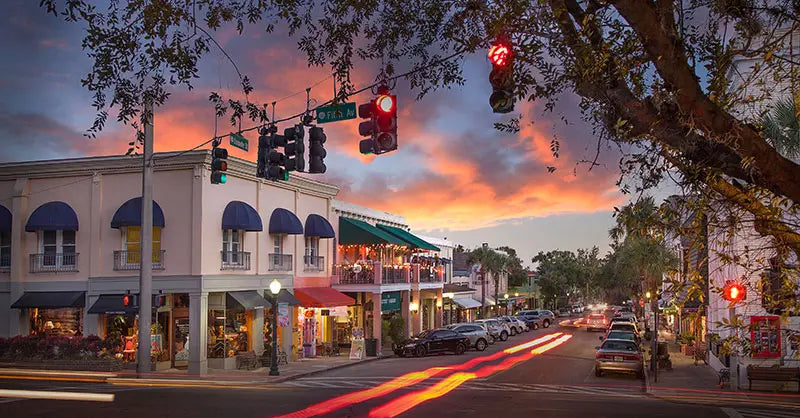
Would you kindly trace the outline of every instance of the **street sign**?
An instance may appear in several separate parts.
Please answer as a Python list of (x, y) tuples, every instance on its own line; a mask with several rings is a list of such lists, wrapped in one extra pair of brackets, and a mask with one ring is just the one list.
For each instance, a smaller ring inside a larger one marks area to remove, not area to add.
[(337, 105), (323, 106), (316, 109), (316, 119), (318, 124), (338, 121), (352, 119), (356, 118), (356, 103), (341, 103)]
[(239, 134), (234, 133), (230, 133), (229, 140), (231, 146), (238, 148), (244, 151), (249, 151), (249, 142), (246, 138)]
[(401, 294), (400, 290), (395, 292), (385, 292), (381, 294), (381, 311), (384, 312), (396, 311), (401, 309)]

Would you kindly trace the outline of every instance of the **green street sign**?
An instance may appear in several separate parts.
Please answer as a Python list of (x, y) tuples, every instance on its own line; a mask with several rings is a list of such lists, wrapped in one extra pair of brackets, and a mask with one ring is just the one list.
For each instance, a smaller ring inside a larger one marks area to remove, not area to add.
[(316, 119), (318, 124), (351, 119), (356, 119), (356, 103), (341, 103), (337, 105), (323, 106), (316, 109)]
[(381, 294), (381, 311), (385, 312), (396, 311), (401, 309), (401, 292), (398, 291), (394, 292), (386, 292)]
[(249, 151), (249, 142), (246, 138), (239, 134), (234, 133), (230, 133), (229, 140), (231, 146), (238, 148), (244, 151)]

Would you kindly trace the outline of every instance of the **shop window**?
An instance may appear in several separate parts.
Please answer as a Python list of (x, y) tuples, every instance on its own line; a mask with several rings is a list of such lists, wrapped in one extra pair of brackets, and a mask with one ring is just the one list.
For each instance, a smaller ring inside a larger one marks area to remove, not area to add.
[(781, 356), (780, 319), (778, 316), (752, 316), (750, 326), (751, 331), (752, 353), (752, 357), (757, 358), (775, 358)]
[(209, 309), (208, 314), (208, 347), (207, 358), (220, 358), (233, 357), (240, 352), (245, 352), (249, 350), (249, 344), (247, 316), (244, 310), (228, 309)]
[(224, 264), (242, 264), (243, 239), (244, 231), (240, 230), (231, 230), (225, 229), (223, 232), (222, 260)]
[[(124, 264), (140, 264), (141, 242), (141, 228), (138, 226), (129, 226), (124, 228), (123, 237), (123, 247), (125, 250)], [(160, 264), (162, 260), (161, 243), (161, 227), (153, 226), (152, 231), (152, 251), (153, 249), (152, 263), (156, 264)]]
[(75, 266), (76, 262), (75, 249), (76, 251), (76, 231), (66, 231), (59, 230), (55, 231), (41, 231), (39, 235), (39, 251), (42, 255), (41, 259), (41, 265), (49, 267)]
[(35, 335), (50, 336), (82, 336), (82, 309), (78, 308), (40, 309), (35, 308), (30, 310), (31, 330), (31, 334)]
[(0, 267), (10, 267), (11, 255), (11, 232), (0, 232)]

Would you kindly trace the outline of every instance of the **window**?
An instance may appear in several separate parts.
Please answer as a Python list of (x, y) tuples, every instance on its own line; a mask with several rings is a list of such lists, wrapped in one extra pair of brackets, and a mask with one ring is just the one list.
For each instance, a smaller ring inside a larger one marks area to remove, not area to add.
[(75, 253), (76, 247), (76, 231), (66, 231), (58, 230), (56, 231), (42, 231), (40, 234), (40, 253), (43, 254), (41, 261), (41, 265), (50, 267), (67, 266), (74, 266), (76, 261)]
[(283, 236), (281, 235), (274, 235), (273, 238), (273, 250), (274, 254), (281, 254), (284, 252), (282, 251), (283, 245)]
[(780, 316), (750, 316), (751, 341), (753, 346), (752, 353), (752, 358), (775, 358), (781, 356)]
[[(141, 244), (141, 228), (138, 226), (127, 226), (123, 234), (123, 247), (126, 252), (124, 260), (125, 264), (138, 264), (142, 261), (140, 260)], [(153, 251), (152, 260), (153, 263), (161, 263), (161, 227), (154, 226), (152, 233), (152, 247)]]
[[(319, 237), (305, 237), (305, 253), (306, 257), (317, 257), (319, 253)], [(308, 259), (310, 260), (309, 264), (313, 263), (312, 259)]]
[(235, 264), (239, 264), (242, 262), (241, 257), (241, 253), (243, 249), (243, 234), (245, 233), (241, 230), (227, 230), (223, 230), (223, 251), (222, 259), (223, 263)]
[(0, 232), (0, 267), (10, 267), (11, 245), (11, 236), (10, 232)]

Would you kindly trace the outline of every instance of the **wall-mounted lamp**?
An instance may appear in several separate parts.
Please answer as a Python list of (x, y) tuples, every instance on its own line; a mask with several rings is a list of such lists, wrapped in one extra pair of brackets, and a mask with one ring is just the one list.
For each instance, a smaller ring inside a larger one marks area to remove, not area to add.
[(443, 303), (441, 299), (437, 299), (436, 303), (436, 307), (438, 308), (442, 308), (443, 307)]
[(419, 308), (418, 303), (416, 302), (410, 302), (409, 305), (409, 310), (413, 312), (417, 312)]

